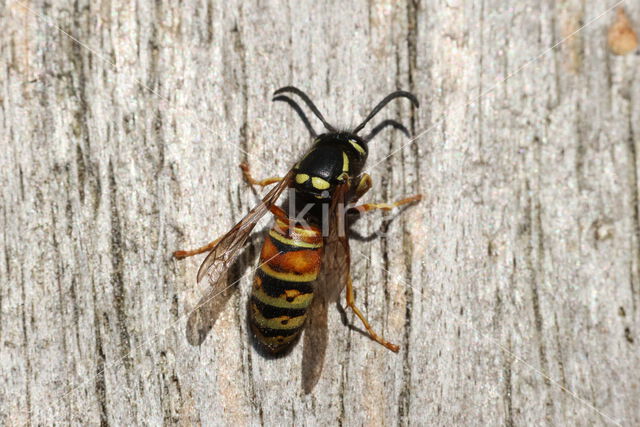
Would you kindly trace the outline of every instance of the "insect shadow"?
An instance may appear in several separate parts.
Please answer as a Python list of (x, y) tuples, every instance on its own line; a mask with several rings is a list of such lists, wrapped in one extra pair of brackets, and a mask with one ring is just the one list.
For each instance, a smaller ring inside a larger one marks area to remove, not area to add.
[(200, 299), (193, 310), (189, 315), (186, 327), (186, 337), (189, 344), (196, 346), (200, 346), (205, 340), (231, 296), (238, 291), (241, 280), (247, 273), (249, 269), (253, 266), (257, 244), (263, 237), (263, 232), (255, 232), (249, 238), (249, 243), (244, 250), (245, 253), (238, 257), (227, 272), (227, 285), (222, 292), (215, 294), (211, 292), (206, 292)]

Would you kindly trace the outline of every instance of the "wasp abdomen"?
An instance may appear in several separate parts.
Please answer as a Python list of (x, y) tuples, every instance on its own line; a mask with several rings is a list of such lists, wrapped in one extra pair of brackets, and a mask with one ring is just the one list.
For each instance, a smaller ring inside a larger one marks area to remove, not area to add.
[(316, 279), (320, 270), (323, 247), (322, 231), (316, 227), (306, 228), (291, 225), (277, 218), (276, 222), (265, 238), (260, 257), (260, 266), (255, 274), (250, 305), (250, 323), (256, 338), (271, 352), (280, 353), (286, 350), (299, 336), (304, 326), (307, 310), (313, 298), (313, 283)]

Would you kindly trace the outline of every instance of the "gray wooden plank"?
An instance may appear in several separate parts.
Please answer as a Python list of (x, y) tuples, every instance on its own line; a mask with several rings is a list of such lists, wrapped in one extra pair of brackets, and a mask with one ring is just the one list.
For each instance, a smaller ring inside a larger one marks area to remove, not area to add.
[[(639, 424), (637, 394), (640, 378), (637, 330), (640, 325), (638, 174), (640, 95), (637, 54), (616, 57), (607, 50), (606, 35), (615, 13), (601, 14), (616, 3), (603, 1), (525, 2), (484, 1), (216, 2), (193, 0), (180, 3), (68, 2), (35, 3), (8, 2), (1, 5), (0, 82), (0, 172), (2, 217), (0, 271), (0, 418), (3, 424), (335, 424)], [(243, 184), (237, 164), (250, 161), (257, 176), (284, 173), (310, 142), (303, 126), (286, 106), (269, 102), (272, 90), (291, 83), (307, 90), (330, 121), (346, 127), (358, 121), (387, 93), (401, 87), (417, 94), (423, 106), (414, 112), (400, 100), (378, 118), (397, 118), (419, 135), (413, 144), (397, 132), (385, 131), (371, 144), (369, 169), (375, 184), (367, 200), (386, 201), (420, 192), (426, 199), (397, 216), (372, 213), (354, 226), (360, 234), (382, 233), (374, 241), (352, 241), (355, 298), (376, 329), (403, 348), (397, 356), (343, 325), (337, 309), (330, 312), (330, 342), (323, 375), (311, 396), (300, 391), (301, 347), (278, 361), (262, 358), (249, 344), (245, 305), (258, 248), (254, 245), (242, 256), (238, 289), (203, 345), (191, 347), (185, 339), (186, 314), (199, 297), (193, 284), (200, 259), (172, 260), (173, 249), (203, 244), (226, 230), (256, 203), (257, 196)], [(631, 22), (640, 23), (638, 4), (624, 2)]]

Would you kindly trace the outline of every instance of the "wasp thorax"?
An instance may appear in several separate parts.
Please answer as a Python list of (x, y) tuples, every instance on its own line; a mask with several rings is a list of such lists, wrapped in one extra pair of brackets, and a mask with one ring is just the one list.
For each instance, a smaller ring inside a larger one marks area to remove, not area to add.
[(314, 145), (297, 166), (295, 180), (295, 189), (319, 199), (329, 198), (331, 192), (335, 186), (360, 173), (366, 159), (367, 153), (366, 143), (356, 135), (345, 133), (332, 133), (321, 135), (314, 141)]

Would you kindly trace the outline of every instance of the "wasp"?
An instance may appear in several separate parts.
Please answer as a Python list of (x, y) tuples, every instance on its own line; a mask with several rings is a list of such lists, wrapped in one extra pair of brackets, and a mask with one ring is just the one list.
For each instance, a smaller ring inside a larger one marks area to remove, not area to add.
[[(188, 251), (175, 251), (174, 256), (179, 259), (209, 251), (198, 271), (197, 281), (208, 287), (207, 299), (218, 298), (200, 316), (200, 323), (212, 326), (226, 302), (227, 272), (247, 243), (248, 238), (259, 219), (269, 212), (274, 216), (273, 224), (264, 237), (259, 264), (254, 275), (249, 307), (249, 323), (256, 340), (269, 354), (280, 355), (289, 351), (305, 329), (303, 356), (313, 366), (303, 370), (303, 388), (308, 392), (315, 385), (321, 371), (327, 340), (327, 309), (330, 303), (335, 302), (346, 286), (346, 304), (361, 321), (371, 338), (391, 351), (398, 352), (399, 347), (375, 332), (361, 311), (356, 307), (350, 269), (350, 256), (347, 220), (348, 214), (379, 210), (387, 210), (421, 200), (421, 194), (391, 203), (355, 204), (372, 186), (372, 178), (363, 171), (368, 154), (368, 143), (383, 128), (390, 125), (408, 134), (407, 128), (393, 120), (383, 121), (364, 137), (358, 135), (368, 122), (391, 101), (397, 98), (406, 98), (417, 108), (419, 104), (415, 95), (405, 91), (393, 92), (380, 101), (360, 124), (351, 130), (342, 131), (329, 124), (308, 96), (298, 88), (287, 86), (275, 91), (273, 101), (285, 101), (297, 112), (311, 135), (313, 142), (303, 157), (284, 176), (256, 180), (246, 163), (240, 164), (245, 179), (250, 185), (264, 187), (276, 184), (249, 213), (224, 235), (203, 247)], [(286, 93), (297, 95), (326, 128), (327, 132), (317, 135), (299, 104)], [(288, 212), (276, 204), (287, 188), (289, 193)], [(209, 330), (199, 331), (195, 344), (200, 344)]]

